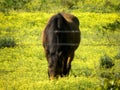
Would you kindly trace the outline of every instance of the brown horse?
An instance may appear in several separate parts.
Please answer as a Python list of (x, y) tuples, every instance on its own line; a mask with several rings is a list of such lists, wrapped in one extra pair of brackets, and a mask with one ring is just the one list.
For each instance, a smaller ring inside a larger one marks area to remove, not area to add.
[(48, 62), (48, 74), (50, 79), (57, 78), (59, 77), (57, 76), (64, 76), (69, 75), (69, 72), (71, 68), (71, 63), (74, 57), (74, 53), (75, 51), (78, 47), (80, 42), (80, 38), (81, 34), (79, 28), (79, 22), (78, 18), (70, 14), (63, 13), (59, 13), (51, 17), (43, 32), (43, 45), (45, 52), (46, 57)]

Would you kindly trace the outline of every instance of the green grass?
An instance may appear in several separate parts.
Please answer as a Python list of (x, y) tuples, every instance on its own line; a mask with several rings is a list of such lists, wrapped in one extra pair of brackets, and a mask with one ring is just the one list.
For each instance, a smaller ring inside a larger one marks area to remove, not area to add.
[[(12, 47), (5, 47), (0, 48), (0, 90), (94, 90), (101, 90), (110, 88), (112, 86), (117, 90), (120, 88), (120, 58), (115, 58), (117, 54), (118, 55), (119, 55), (120, 49), (119, 43), (120, 39), (120, 32), (118, 28), (113, 32), (109, 31), (110, 30), (106, 31), (105, 30), (102, 26), (106, 26), (110, 23), (112, 23), (116, 21), (116, 20), (120, 21), (119, 14), (114, 13), (106, 14), (108, 13), (103, 14), (99, 13), (82, 13), (75, 11), (77, 12), (71, 12), (79, 18), (81, 24), (80, 27), (82, 35), (82, 38), (81, 43), (79, 47), (76, 51), (75, 57), (72, 63), (72, 69), (69, 76), (68, 77), (60, 78), (57, 80), (49, 81), (47, 73), (47, 62), (45, 57), (44, 52), (41, 41), (41, 34), (48, 20), (53, 14), (53, 13), (47, 14), (49, 13), (37, 12), (33, 13), (21, 12), (10, 12), (10, 13), (6, 15), (7, 14), (0, 13), (0, 38), (5, 37), (11, 37), (15, 39), (16, 46)], [(105, 55), (107, 55), (113, 60), (115, 65), (111, 68), (108, 69), (100, 68), (100, 58)], [(113, 77), (109, 78), (109, 76), (110, 75)]]

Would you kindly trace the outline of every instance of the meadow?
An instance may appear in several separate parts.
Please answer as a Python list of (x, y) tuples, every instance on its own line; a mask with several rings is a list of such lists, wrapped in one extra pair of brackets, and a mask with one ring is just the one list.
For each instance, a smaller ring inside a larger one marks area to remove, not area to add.
[(12, 11), (8, 13), (4, 13), (0, 12), (0, 90), (119, 90), (120, 88), (120, 15), (117, 13), (100, 13), (80, 12), (76, 11), (72, 12), (68, 12), (77, 16), (80, 22), (81, 38), (81, 43), (78, 49), (76, 50), (75, 57), (72, 63), (72, 69), (69, 76), (68, 77), (60, 78), (57, 80), (49, 81), (47, 73), (47, 62), (44, 53), (43, 46), (42, 48), (41, 35), (43, 30), (49, 19), (54, 13), (36, 12), (20, 12)]

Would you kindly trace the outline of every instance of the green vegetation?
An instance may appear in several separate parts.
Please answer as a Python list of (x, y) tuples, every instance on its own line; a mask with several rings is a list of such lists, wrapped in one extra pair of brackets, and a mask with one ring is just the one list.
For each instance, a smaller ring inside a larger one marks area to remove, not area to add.
[[(97, 1), (91, 0), (0, 0), (0, 11), (1, 9), (0, 16), (0, 90), (119, 90), (120, 88), (120, 20), (119, 7), (120, 2), (117, 0), (95, 0)], [(54, 14), (60, 11), (68, 12), (77, 16), (80, 21), (80, 28), (82, 35), (81, 43), (79, 47), (76, 51), (75, 57), (72, 63), (72, 69), (68, 77), (59, 78), (58, 80), (49, 81), (47, 73), (47, 62), (44, 53), (41, 40), (41, 36), (42, 32), (50, 17)], [(99, 2), (103, 2), (99, 4)]]
[(0, 48), (5, 47), (14, 47), (16, 45), (14, 39), (15, 38), (9, 37), (3, 37), (1, 38), (0, 39)]
[(120, 1), (118, 0), (1, 0), (0, 3), (0, 11), (5, 12), (12, 11), (10, 10), (28, 11), (26, 12), (33, 11), (43, 11), (50, 12), (61, 11), (61, 10), (63, 11), (76, 10), (84, 12), (88, 11), (86, 12), (120, 12)]
[[(73, 62), (72, 63), (72, 69), (70, 74), (69, 77), (61, 78), (57, 80), (53, 81), (49, 81), (48, 79), (47, 72), (47, 62), (45, 57), (43, 48), (41, 44), (41, 34), (48, 20), (52, 14), (53, 13), (49, 14), (41, 12), (32, 13), (20, 12), (9, 12), (9, 14), (7, 15), (3, 13), (0, 13), (0, 21), (1, 19), (0, 28), (0, 37), (12, 37), (16, 46), (17, 47), (11, 47), (3, 46), (5, 47), (0, 49), (0, 89), (7, 90), (17, 89), (17, 90), (21, 89), (40, 90), (38, 89), (45, 90), (69, 90), (71, 89), (76, 90), (97, 89), (99, 90), (111, 88), (115, 88), (117, 90), (120, 88), (120, 60), (119, 55), (120, 49), (119, 45), (120, 39), (120, 33), (119, 29), (117, 29), (113, 32), (109, 31), (110, 30), (104, 31), (105, 35), (101, 32), (104, 29), (103, 26), (108, 26), (108, 24), (113, 22), (113, 23), (117, 20), (119, 20), (119, 15), (114, 13), (112, 14), (89, 13), (87, 13), (73, 12), (73, 14), (77, 16), (80, 20), (81, 24), (80, 28), (82, 33), (82, 39), (80, 47), (77, 49), (75, 57)], [(106, 63), (111, 63), (111, 64), (110, 68), (103, 68), (106, 67)], [(106, 33), (109, 38), (109, 40), (106, 36)], [(8, 42), (11, 42), (11, 38), (10, 41), (8, 38)]]

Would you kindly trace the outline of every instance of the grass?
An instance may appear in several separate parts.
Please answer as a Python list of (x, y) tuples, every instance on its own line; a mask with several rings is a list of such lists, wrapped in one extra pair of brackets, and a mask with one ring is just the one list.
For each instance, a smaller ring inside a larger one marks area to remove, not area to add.
[[(108, 31), (107, 31), (103, 35), (104, 28), (102, 28), (102, 26), (106, 26), (110, 23), (112, 23), (116, 21), (116, 20), (120, 21), (119, 14), (113, 13), (106, 14), (96, 13), (82, 13), (75, 11), (77, 12), (71, 12), (79, 18), (81, 24), (80, 29), (81, 29), (82, 37), (81, 43), (79, 47), (76, 52), (74, 60), (72, 63), (72, 69), (69, 76), (68, 77), (60, 78), (57, 80), (49, 81), (47, 73), (47, 62), (45, 57), (43, 48), (41, 44), (41, 35), (42, 31), (47, 23), (48, 19), (53, 15), (53, 13), (47, 14), (49, 13), (37, 12), (33, 13), (23, 12), (11, 12), (8, 14), (0, 13), (0, 37), (13, 37), (15, 40), (16, 46), (14, 47), (8, 47), (0, 48), (0, 90), (94, 90), (101, 90), (105, 89), (114, 88), (117, 90), (120, 88), (120, 58), (114, 58), (119, 55), (120, 49), (119, 45), (120, 37), (120, 33), (119, 29), (115, 30), (114, 32)], [(115, 65), (111, 68), (108, 69), (100, 68), (100, 58), (105, 55), (108, 55), (114, 62)], [(110, 78), (108, 77), (109, 73), (112, 77)]]

